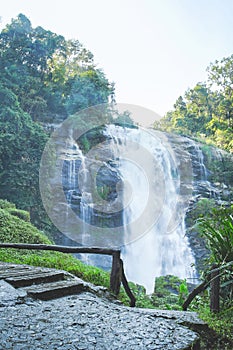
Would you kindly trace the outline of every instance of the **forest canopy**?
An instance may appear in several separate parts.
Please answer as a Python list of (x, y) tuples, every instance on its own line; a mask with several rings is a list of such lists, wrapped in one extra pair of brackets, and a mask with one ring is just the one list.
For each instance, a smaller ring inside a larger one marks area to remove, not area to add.
[(41, 156), (48, 137), (44, 127), (45, 123), (60, 123), (70, 115), (90, 106), (105, 103), (114, 98), (114, 84), (109, 82), (102, 70), (96, 67), (92, 53), (88, 50), (77, 40), (67, 40), (63, 37), (41, 27), (32, 28), (30, 21), (25, 15), (20, 14), (0, 32), (0, 38), (0, 182), (0, 197), (13, 202), (20, 208), (30, 211), (32, 221), (40, 227), (46, 224), (46, 216), (41, 202), (39, 190), (39, 168)]
[(233, 153), (233, 55), (228, 57), (210, 64), (207, 70), (208, 74), (208, 78), (206, 82), (199, 82), (194, 87), (187, 90), (183, 96), (178, 97), (174, 105), (174, 109), (168, 112), (162, 120), (154, 126), (164, 130), (174, 132), (186, 135), (190, 135), (198, 137), (205, 142), (209, 142), (221, 148)]

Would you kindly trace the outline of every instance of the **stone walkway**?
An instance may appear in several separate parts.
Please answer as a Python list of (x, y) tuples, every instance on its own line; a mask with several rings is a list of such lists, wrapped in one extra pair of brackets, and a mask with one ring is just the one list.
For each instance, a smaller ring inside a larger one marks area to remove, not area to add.
[[(86, 291), (79, 294), (46, 301), (30, 299), (23, 289), (16, 289), (2, 279), (0, 283), (0, 349), (5, 350), (9, 349), (18, 350), (62, 349), (67, 350), (75, 349), (84, 350), (123, 349), (130, 350), (159, 349), (163, 350), (190, 349), (198, 349), (198, 335), (180, 324), (183, 322), (201, 324), (195, 313), (174, 312), (132, 308), (126, 307), (108, 300)], [(192, 347), (195, 342), (196, 346)]]

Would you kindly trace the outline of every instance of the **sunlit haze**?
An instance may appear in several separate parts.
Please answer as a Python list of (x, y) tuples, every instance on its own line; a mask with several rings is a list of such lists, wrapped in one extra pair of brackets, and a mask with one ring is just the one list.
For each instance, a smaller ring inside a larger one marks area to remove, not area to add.
[(120, 0), (116, 1), (106, 0), (77, 0), (55, 1), (8, 0), (1, 3), (1, 29), (21, 12), (30, 19), (33, 27), (39, 26), (65, 36), (66, 39), (73, 38), (77, 39), (94, 54), (95, 60), (98, 68), (102, 68), (108, 79), (116, 83), (116, 98), (118, 103), (125, 103), (136, 104), (154, 111), (162, 115), (171, 109), (176, 99), (190, 87), (207, 78), (206, 69), (209, 63), (233, 53), (233, 43), (232, 39), (233, 23), (232, 19), (233, 9), (233, 0), (194, 0)]

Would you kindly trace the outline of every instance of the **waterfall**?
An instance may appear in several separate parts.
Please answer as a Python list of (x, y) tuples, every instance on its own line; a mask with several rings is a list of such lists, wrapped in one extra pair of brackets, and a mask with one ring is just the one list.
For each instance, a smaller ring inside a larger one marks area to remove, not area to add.
[[(205, 166), (206, 159), (202, 152), (202, 145), (186, 137), (159, 132), (151, 129), (122, 127), (115, 125), (107, 125), (104, 130), (105, 114), (103, 112), (104, 122), (89, 130), (89, 122), (86, 131), (90, 150), (84, 155), (77, 142), (82, 142), (78, 123), (72, 118), (54, 132), (44, 150), (40, 168), (40, 190), (45, 209), (55, 226), (74, 244), (113, 248), (121, 248), (127, 279), (146, 287), (148, 293), (153, 291), (154, 280), (156, 276), (172, 274), (188, 280), (196, 277), (194, 265), (195, 261), (189, 245), (190, 240), (197, 261), (204, 257), (202, 243), (193, 227), (189, 227), (189, 242), (186, 236), (185, 218), (189, 220), (198, 200), (204, 198), (213, 198), (222, 202), (230, 189), (224, 190), (226, 185), (220, 181), (212, 184), (207, 180), (215, 178), (215, 173), (211, 174)], [(102, 257), (84, 256), (84, 259), (101, 267), (111, 268), (111, 258), (103, 264), (98, 264)], [(94, 115), (95, 122), (102, 115), (102, 111), (96, 115), (91, 108), (88, 118)], [(221, 154), (215, 154), (221, 158)]]
[(115, 156), (118, 160), (119, 171), (123, 179), (124, 187), (123, 205), (124, 209), (124, 225), (125, 245), (123, 249), (123, 257), (127, 278), (132, 281), (146, 287), (147, 293), (153, 292), (155, 276), (171, 274), (183, 278), (191, 279), (195, 277), (194, 259), (185, 234), (185, 214), (188, 204), (183, 202), (179, 193), (180, 189), (180, 180), (175, 157), (169, 145), (162, 136), (162, 134), (140, 129), (124, 129), (118, 126), (111, 125), (106, 128), (106, 133), (111, 138)]
[[(76, 211), (82, 221), (82, 231), (80, 235), (81, 239), (78, 243), (83, 246), (88, 246), (89, 233), (86, 229), (86, 225), (90, 223), (93, 215), (92, 204), (92, 196), (90, 192), (88, 192), (88, 171), (86, 167), (86, 159), (78, 145), (74, 139), (72, 129), (71, 129), (66, 143), (64, 156), (63, 181), (63, 185), (65, 193), (68, 206), (67, 207), (67, 230), (69, 230), (69, 222), (68, 211), (69, 207)], [(82, 261), (88, 264), (92, 264), (92, 254), (80, 254), (79, 256)], [(64, 236), (64, 240), (66, 241), (66, 236)]]
[(194, 182), (193, 184), (194, 190), (197, 194), (197, 197), (201, 195), (206, 198), (214, 198), (220, 200), (220, 196), (219, 189), (207, 179), (209, 174), (204, 162), (204, 157), (200, 144), (191, 139), (189, 139), (189, 145), (193, 150), (189, 153), (191, 153), (192, 161), (194, 170), (193, 174)]
[[(125, 128), (115, 125), (107, 125), (104, 134), (108, 141), (101, 150), (97, 147), (98, 152), (103, 153), (103, 149), (107, 149), (110, 153), (115, 169), (120, 175), (123, 186), (120, 199), (122, 203), (123, 213), (122, 226), (119, 231), (123, 237), (121, 246), (126, 275), (129, 280), (146, 287), (147, 293), (153, 293), (155, 277), (170, 274), (183, 278), (195, 278), (194, 260), (185, 232), (185, 215), (187, 204), (180, 194), (180, 176), (175, 156), (164, 134), (150, 130), (138, 128)], [(90, 225), (95, 226), (96, 220), (94, 197), (90, 184), (91, 179), (90, 172), (96, 167), (92, 164), (98, 161), (85, 157), (71, 134), (66, 147), (63, 185), (68, 205), (73, 209), (82, 221), (81, 234), (77, 242), (85, 246), (91, 243)], [(81, 257), (84, 262), (91, 264), (96, 264), (96, 257), (82, 253)], [(107, 207), (111, 206), (111, 201), (106, 200)], [(105, 168), (110, 171), (110, 164)], [(110, 179), (105, 173), (105, 179)], [(118, 246), (113, 241), (112, 246)]]

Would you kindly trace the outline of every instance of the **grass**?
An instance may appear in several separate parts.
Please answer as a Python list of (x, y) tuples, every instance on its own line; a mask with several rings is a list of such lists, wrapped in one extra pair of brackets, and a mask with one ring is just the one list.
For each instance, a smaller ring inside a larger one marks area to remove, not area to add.
[(90, 282), (96, 285), (102, 285), (109, 289), (109, 273), (98, 268), (91, 266), (86, 265), (71, 255), (58, 252), (40, 251), (23, 250), (11, 249), (0, 249), (0, 261), (13, 263), (20, 264), (26, 264), (34, 266), (39, 266), (60, 269), (67, 271), (86, 281)]
[(207, 349), (226, 350), (233, 350), (233, 341), (232, 337), (233, 331), (233, 306), (227, 306), (224, 304), (224, 300), (221, 300), (221, 311), (218, 313), (214, 313), (210, 311), (209, 303), (210, 305), (209, 291), (207, 290), (196, 297), (190, 305), (189, 310), (197, 312), (200, 318), (207, 324), (211, 331), (204, 334), (203, 338), (206, 338), (207, 342), (210, 342)]
[[(9, 262), (19, 264), (27, 264), (35, 266), (41, 266), (60, 269), (70, 272), (86, 281), (90, 282), (96, 285), (101, 285), (109, 288), (109, 273), (101, 269), (83, 264), (83, 263), (70, 254), (66, 254), (58, 252), (9, 249), (1, 248), (0, 251), (0, 261), (5, 262)], [(28, 221), (28, 215), (21, 216), (26, 219), (24, 220), (15, 215), (16, 210), (14, 205), (6, 201), (0, 200), (0, 242), (15, 243), (47, 244), (54, 244), (46, 235), (41, 232)]]

